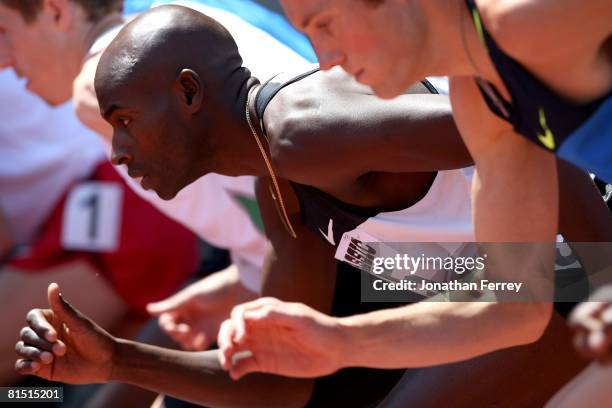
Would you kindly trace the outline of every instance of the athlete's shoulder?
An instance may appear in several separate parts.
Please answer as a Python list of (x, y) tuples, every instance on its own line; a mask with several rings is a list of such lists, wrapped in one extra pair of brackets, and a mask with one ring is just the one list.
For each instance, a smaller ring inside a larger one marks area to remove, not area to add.
[(476, 0), (477, 7), (484, 26), (502, 50), (519, 61), (528, 63), (532, 61), (538, 63), (549, 54), (555, 55), (555, 48), (565, 48), (556, 46), (563, 43), (566, 47), (575, 40), (577, 31), (583, 40), (605, 34), (596, 32), (604, 30), (612, 31), (607, 21), (612, 17), (612, 10), (609, 6), (609, 1), (603, 0), (598, 0), (586, 2), (579, 0)]
[(494, 143), (498, 136), (502, 133), (511, 130), (510, 125), (493, 114), (487, 106), (477, 86), (474, 78), (469, 76), (462, 76), (450, 78), (450, 98), (453, 111), (453, 116), (459, 130), (471, 153), (473, 154), (477, 151), (486, 150), (490, 144)]

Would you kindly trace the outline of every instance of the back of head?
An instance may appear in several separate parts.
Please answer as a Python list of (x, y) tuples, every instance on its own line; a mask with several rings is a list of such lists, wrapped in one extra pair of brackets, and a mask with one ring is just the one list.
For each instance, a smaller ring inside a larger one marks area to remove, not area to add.
[(97, 70), (95, 83), (98, 96), (118, 86), (144, 90), (148, 93), (171, 88), (182, 70), (189, 69), (198, 74), (207, 97), (213, 97), (221, 92), (230, 79), (246, 71), (242, 66), (242, 61), (235, 43), (228, 31), (214, 20), (192, 9), (179, 6), (160, 6), (152, 9), (142, 14), (126, 25), (102, 55)]

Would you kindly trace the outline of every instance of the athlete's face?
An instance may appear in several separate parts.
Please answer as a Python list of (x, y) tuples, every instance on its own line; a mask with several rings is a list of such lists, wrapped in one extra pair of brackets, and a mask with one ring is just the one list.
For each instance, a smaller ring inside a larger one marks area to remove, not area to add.
[(110, 81), (101, 81), (102, 85), (96, 79), (96, 88), (101, 114), (113, 128), (112, 146), (113, 150), (112, 164), (126, 166), (131, 177), (140, 180), (143, 189), (152, 189), (163, 199), (170, 200), (183, 188), (197, 179), (200, 175), (196, 173), (196, 162), (199, 155), (197, 141), (202, 138), (189, 125), (187, 117), (180, 112), (181, 107), (171, 91), (153, 90), (150, 86), (146, 88), (118, 82), (114, 84)]
[(27, 88), (40, 96), (49, 103), (53, 105), (63, 103), (72, 96), (72, 82), (78, 72), (74, 65), (69, 63), (72, 59), (63, 51), (66, 44), (65, 38), (66, 34), (60, 27), (44, 1), (43, 8), (34, 21), (26, 22), (19, 12), (0, 3), (0, 67), (13, 67), (17, 75), (27, 79)]
[(421, 46), (419, 24), (411, 24), (410, 7), (406, 1), (394, 0), (375, 1), (359, 0), (280, 0), (288, 17), (294, 25), (308, 35), (316, 52), (321, 68), (325, 70), (337, 65), (355, 77), (360, 82), (370, 86), (379, 97), (389, 98), (399, 95), (413, 83), (420, 79), (412, 75), (413, 65), (420, 52)]

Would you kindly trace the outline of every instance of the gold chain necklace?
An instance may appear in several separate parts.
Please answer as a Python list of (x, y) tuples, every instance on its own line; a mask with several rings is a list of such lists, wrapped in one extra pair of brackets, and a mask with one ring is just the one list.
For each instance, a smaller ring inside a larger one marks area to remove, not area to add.
[(247, 91), (245, 114), (247, 122), (263, 158), (272, 181), (272, 186), (268, 185), (270, 193), (275, 204), (281, 220), (285, 228), (292, 238), (298, 238), (293, 228), (290, 220), (287, 214), (283, 199), (281, 194), (276, 175), (269, 159), (268, 158), (257, 132), (253, 125), (250, 117), (249, 106), (251, 89)]

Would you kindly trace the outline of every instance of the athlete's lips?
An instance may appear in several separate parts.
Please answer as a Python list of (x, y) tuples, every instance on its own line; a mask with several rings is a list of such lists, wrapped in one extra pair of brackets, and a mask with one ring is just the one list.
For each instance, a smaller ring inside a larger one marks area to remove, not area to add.
[(146, 190), (151, 190), (152, 188), (150, 178), (146, 175), (142, 177), (140, 181), (141, 187)]
[(132, 178), (136, 179), (144, 177), (146, 175), (142, 172), (140, 172), (131, 168), (129, 168), (129, 166), (127, 171), (129, 176)]

